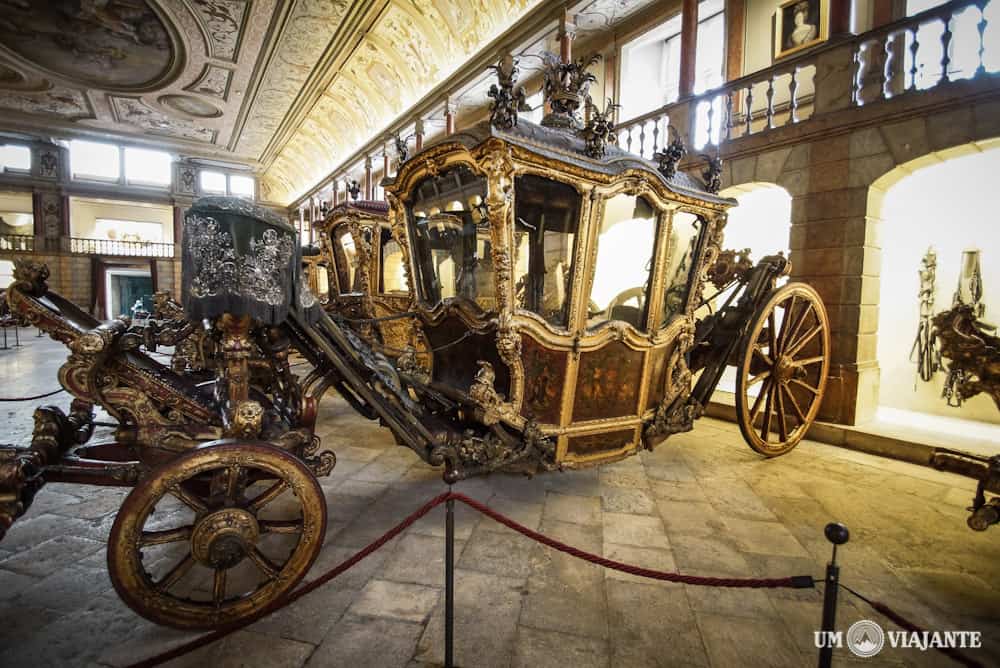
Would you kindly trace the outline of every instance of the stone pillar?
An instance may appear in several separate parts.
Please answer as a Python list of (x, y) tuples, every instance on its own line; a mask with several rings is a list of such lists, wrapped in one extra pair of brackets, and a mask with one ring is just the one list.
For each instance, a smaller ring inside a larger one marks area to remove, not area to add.
[(445, 113), (444, 111), (446, 127), (445, 130), (446, 135), (452, 135), (455, 131), (455, 123), (454, 114), (451, 107), (450, 99), (446, 99), (445, 104)]
[(370, 155), (366, 155), (364, 166), (365, 171), (364, 180), (364, 198), (369, 201), (373, 199), (373, 163)]
[(858, 424), (871, 419), (877, 406), (879, 379), (876, 341), (881, 253), (875, 224), (868, 218), (869, 190), (866, 179), (859, 177), (858, 157), (851, 154), (863, 150), (863, 144), (849, 135), (840, 135), (795, 148), (777, 181), (793, 194), (791, 240), (792, 280), (809, 283), (821, 294), (829, 315), (831, 328), (831, 362), (825, 399), (819, 419), (846, 424)]
[(726, 0), (725, 7), (726, 39), (726, 80), (730, 81), (740, 78), (743, 73), (743, 55), (746, 11), (745, 0)]
[(696, 58), (698, 11), (698, 0), (682, 0), (682, 15), (680, 57), (679, 98), (684, 99), (692, 94), (696, 76)]

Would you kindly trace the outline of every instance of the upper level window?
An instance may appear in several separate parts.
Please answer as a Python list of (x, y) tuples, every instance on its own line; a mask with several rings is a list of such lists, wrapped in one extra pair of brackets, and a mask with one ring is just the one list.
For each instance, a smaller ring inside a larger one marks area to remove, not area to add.
[(0, 146), (0, 172), (7, 171), (30, 171), (31, 165), (31, 151), (27, 146), (11, 145)]
[(121, 173), (120, 152), (119, 147), (115, 145), (79, 140), (73, 140), (69, 142), (71, 171), (74, 178), (118, 181)]
[[(676, 101), (679, 96), (680, 70), (681, 15), (676, 15), (622, 46), (621, 84), (621, 104), (620, 119), (631, 119)], [(695, 93), (721, 86), (725, 47), (724, 0), (704, 0), (699, 3), (696, 66)]]
[(171, 172), (172, 156), (166, 152), (130, 147), (125, 147), (124, 153), (126, 182), (130, 184), (142, 185), (169, 186), (171, 182)]
[(202, 192), (212, 194), (221, 194), (225, 195), (227, 191), (226, 175), (220, 172), (202, 170), (200, 173), (200, 187)]
[(229, 191), (231, 195), (253, 199), (254, 195), (254, 179), (248, 176), (234, 175), (229, 175)]

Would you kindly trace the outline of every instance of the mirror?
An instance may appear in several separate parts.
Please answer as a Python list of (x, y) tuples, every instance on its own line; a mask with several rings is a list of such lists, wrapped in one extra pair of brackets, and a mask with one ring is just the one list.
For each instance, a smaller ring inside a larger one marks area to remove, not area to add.
[(650, 278), (657, 228), (657, 212), (644, 198), (621, 193), (606, 200), (597, 239), (597, 248), (594, 276), (587, 312), (587, 327), (592, 328), (611, 320), (625, 321), (641, 331), (645, 330)]

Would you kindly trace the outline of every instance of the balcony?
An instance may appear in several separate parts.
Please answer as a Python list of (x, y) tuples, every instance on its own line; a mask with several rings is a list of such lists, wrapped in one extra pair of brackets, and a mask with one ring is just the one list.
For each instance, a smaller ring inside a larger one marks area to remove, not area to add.
[(25, 235), (12, 235), (2, 234), (0, 238), (0, 252), (27, 253), (63, 253), (123, 257), (173, 258), (175, 254), (175, 246), (171, 243), (69, 237), (53, 238)]
[[(974, 92), (977, 85), (995, 86), (1000, 77), (1000, 42), (997, 38), (998, 20), (988, 20), (987, 14), (997, 13), (988, 0), (957, 0), (859, 35), (832, 40), (813, 50), (783, 60), (766, 69), (729, 82), (719, 88), (678, 101), (618, 124), (619, 146), (649, 159), (669, 142), (669, 127), (680, 133), (688, 147), (701, 152), (727, 151), (723, 147), (731, 141), (805, 125), (811, 120), (824, 122), (810, 124), (819, 132), (855, 122), (856, 117), (844, 111), (876, 108), (874, 114), (890, 114), (905, 107), (907, 112), (924, 105), (937, 104), (951, 89), (964, 96)], [(883, 104), (901, 99), (911, 101), (900, 105)], [(795, 133), (800, 136), (808, 130), (804, 126)]]

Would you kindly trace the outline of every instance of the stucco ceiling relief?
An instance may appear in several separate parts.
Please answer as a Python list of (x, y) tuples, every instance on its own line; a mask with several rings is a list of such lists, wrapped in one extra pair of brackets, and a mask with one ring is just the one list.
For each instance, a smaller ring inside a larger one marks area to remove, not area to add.
[(199, 123), (184, 119), (177, 118), (152, 108), (136, 98), (122, 97), (111, 97), (112, 105), (116, 118), (119, 122), (133, 125), (149, 133), (208, 143), (214, 142), (217, 135), (217, 131), (203, 126)]
[(188, 4), (193, 8), (209, 38), (209, 43), (212, 57), (231, 61), (235, 61), (248, 5), (248, 0), (189, 0)]

